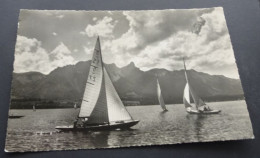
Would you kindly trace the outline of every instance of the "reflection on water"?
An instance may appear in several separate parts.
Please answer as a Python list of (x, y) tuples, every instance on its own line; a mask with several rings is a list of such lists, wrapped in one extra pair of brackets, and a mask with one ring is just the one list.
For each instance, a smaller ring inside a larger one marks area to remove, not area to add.
[(187, 114), (186, 117), (189, 121), (191, 121), (192, 124), (194, 124), (194, 132), (195, 132), (197, 137), (197, 141), (199, 141), (203, 140), (203, 134), (202, 130), (204, 129), (203, 126), (204, 123), (205, 125), (205, 118), (209, 115), (199, 115), (191, 114), (193, 115)]
[(216, 140), (226, 140), (252, 138), (252, 129), (245, 103), (244, 101), (236, 101), (232, 102), (210, 103), (211, 107), (222, 110), (221, 114), (213, 115), (193, 115), (187, 114), (183, 106), (184, 105), (167, 105), (169, 112), (161, 112), (160, 106), (143, 106), (127, 107), (128, 110), (134, 118), (140, 120), (138, 124), (132, 127), (132, 130), (126, 130), (120, 131), (116, 130), (110, 131), (90, 132), (58, 132), (55, 130), (55, 126), (60, 125), (71, 125), (78, 113), (78, 110), (70, 109), (45, 109), (32, 112), (32, 110), (11, 110), (13, 113), (26, 116), (20, 119), (9, 119), (8, 126), (6, 144), (6, 149), (11, 152), (20, 151), (33, 151), (85, 149), (95, 148), (118, 147), (158, 144), (171, 144), (187, 142), (213, 141)]

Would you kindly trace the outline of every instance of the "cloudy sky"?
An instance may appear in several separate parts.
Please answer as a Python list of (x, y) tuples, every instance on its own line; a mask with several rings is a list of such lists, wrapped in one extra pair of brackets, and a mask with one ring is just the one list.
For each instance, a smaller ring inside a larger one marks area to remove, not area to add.
[(222, 8), (209, 8), (207, 9), (173, 10), (141, 11), (66, 11), (34, 10), (21, 10), (19, 20), (19, 24), (15, 55), (14, 72), (19, 72), (38, 71), (47, 74), (56, 68), (71, 64), (75, 64), (80, 61), (85, 61), (91, 59), (97, 36), (100, 35), (103, 59), (105, 63), (114, 63), (119, 67), (123, 67), (133, 61), (137, 67), (144, 71), (156, 68), (164, 68), (170, 70), (178, 70), (183, 69), (182, 57), (186, 58), (187, 69), (193, 69), (210, 74), (223, 75), (232, 78), (239, 78), (236, 66), (232, 47)]

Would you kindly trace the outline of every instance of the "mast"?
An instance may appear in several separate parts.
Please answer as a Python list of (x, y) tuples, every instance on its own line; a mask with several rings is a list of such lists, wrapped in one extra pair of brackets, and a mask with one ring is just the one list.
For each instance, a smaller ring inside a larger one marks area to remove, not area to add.
[(184, 57), (183, 60), (184, 66), (185, 78), (187, 83), (189, 84), (187, 73), (186, 68), (185, 61)]

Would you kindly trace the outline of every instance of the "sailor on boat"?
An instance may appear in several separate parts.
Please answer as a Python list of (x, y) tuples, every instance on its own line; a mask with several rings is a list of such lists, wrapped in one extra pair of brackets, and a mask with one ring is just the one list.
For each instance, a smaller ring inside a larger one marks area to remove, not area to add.
[[(186, 84), (184, 89), (183, 98), (183, 102), (185, 106), (187, 112), (191, 114), (217, 114), (221, 112), (221, 110), (214, 110), (212, 109), (208, 106), (206, 104), (193, 89), (190, 84), (187, 73), (186, 68), (185, 62), (183, 58), (184, 66), (184, 71), (186, 80)], [(191, 103), (190, 97), (191, 99), (192, 98), (194, 102), (195, 106), (195, 110), (194, 107)], [(191, 97), (190, 96), (191, 94)]]
[(126, 129), (131, 127), (137, 124), (140, 120), (134, 120), (125, 107), (122, 102), (115, 88), (103, 63), (102, 57), (99, 36), (97, 40), (92, 59), (87, 79), (84, 93), (79, 112), (78, 117), (72, 126), (57, 126), (56, 129), (67, 131), (80, 130), (99, 130), (122, 129)]

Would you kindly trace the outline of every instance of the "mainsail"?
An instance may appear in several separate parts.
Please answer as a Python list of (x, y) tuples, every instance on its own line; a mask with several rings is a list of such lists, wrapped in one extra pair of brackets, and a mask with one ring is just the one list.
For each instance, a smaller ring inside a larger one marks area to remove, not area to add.
[(186, 108), (192, 107), (190, 100), (190, 92), (189, 85), (187, 82), (184, 89), (183, 102)]
[(189, 82), (189, 81), (186, 69), (185, 61), (183, 59), (184, 65), (184, 69), (186, 81), (187, 82), (184, 89), (183, 101), (186, 108), (191, 107), (193, 106), (191, 106), (190, 97), (190, 93), (191, 95), (193, 100), (195, 104), (197, 109), (200, 107), (204, 106), (205, 105), (206, 105), (204, 101), (198, 96), (191, 86)]
[(87, 80), (83, 97), (80, 110), (79, 117), (89, 117), (95, 106), (98, 100), (98, 99), (101, 89), (103, 74), (103, 68), (102, 70), (103, 65), (102, 61), (100, 43), (99, 38), (98, 38), (96, 43), (92, 59), (88, 76)]
[(88, 117), (87, 124), (97, 124), (110, 123), (118, 121), (132, 120), (132, 118), (127, 111), (117, 93), (103, 64), (102, 58), (99, 38), (98, 37), (96, 44), (91, 64), (87, 82), (80, 110), (79, 117)]
[(165, 105), (161, 90), (160, 85), (158, 79), (157, 80), (157, 96), (160, 104), (163, 110), (167, 110)]

